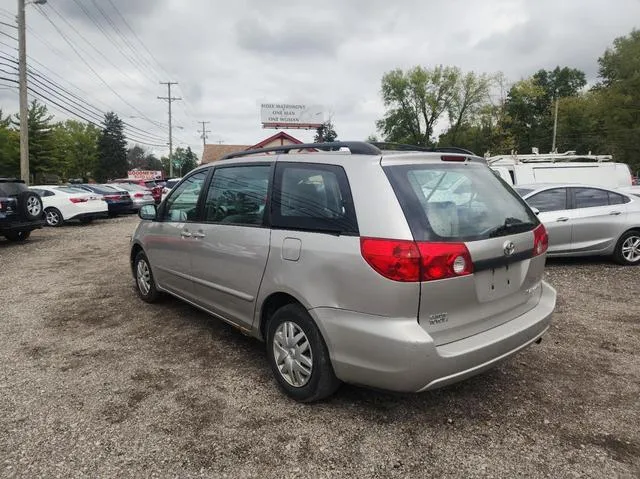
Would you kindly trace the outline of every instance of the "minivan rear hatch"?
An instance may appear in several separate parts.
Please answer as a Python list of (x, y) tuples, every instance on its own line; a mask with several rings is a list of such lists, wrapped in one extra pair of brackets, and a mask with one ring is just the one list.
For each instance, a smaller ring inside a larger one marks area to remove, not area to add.
[(417, 162), (382, 164), (391, 183), (409, 224), (420, 255), (421, 271), (420, 275), (421, 289), (418, 321), (438, 345), (462, 339), (500, 325), (525, 313), (537, 305), (541, 292), (540, 284), (543, 277), (547, 236), (537, 217), (519, 196), (487, 167), (479, 162), (467, 161), (445, 161), (450, 157), (444, 157), (442, 162)]

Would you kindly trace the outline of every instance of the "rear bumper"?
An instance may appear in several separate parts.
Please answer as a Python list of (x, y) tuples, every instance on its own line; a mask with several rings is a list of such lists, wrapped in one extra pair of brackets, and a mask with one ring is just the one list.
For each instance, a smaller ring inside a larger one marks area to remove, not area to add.
[(389, 390), (405, 392), (419, 392), (437, 388), (462, 380), (489, 369), (539, 339), (549, 327), (556, 300), (556, 291), (549, 285), (542, 281), (540, 301), (537, 306), (528, 312), (505, 323), (467, 338), (438, 346), (419, 324), (415, 318), (388, 318), (329, 308), (315, 308), (310, 311), (322, 332), (328, 347), (334, 370), (338, 378), (346, 382)]
[(108, 209), (109, 213), (122, 213), (131, 211), (133, 207), (133, 203), (131, 202), (111, 202), (113, 203), (108, 203)]
[(0, 220), (0, 234), (4, 231), (30, 231), (36, 229), (42, 228), (47, 223), (43, 220), (31, 221), (4, 221)]
[(71, 220), (88, 220), (106, 218), (108, 217), (108, 211), (104, 211), (102, 212), (93, 212), (81, 213), (71, 217), (68, 218), (64, 221)]

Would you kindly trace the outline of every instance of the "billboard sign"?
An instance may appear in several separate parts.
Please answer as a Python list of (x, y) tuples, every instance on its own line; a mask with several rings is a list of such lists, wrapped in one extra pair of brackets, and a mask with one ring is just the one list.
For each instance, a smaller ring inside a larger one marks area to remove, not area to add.
[(278, 103), (261, 103), (261, 121), (263, 128), (290, 129), (316, 129), (324, 123), (324, 111), (322, 105), (317, 105)]
[(128, 179), (145, 180), (161, 180), (163, 177), (162, 171), (142, 170), (132, 170), (128, 172)]

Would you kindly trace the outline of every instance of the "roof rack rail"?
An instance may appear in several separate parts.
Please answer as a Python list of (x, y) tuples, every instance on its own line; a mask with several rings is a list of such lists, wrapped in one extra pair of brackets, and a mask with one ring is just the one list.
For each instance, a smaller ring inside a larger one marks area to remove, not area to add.
[(372, 155), (381, 155), (382, 151), (375, 146), (366, 142), (353, 141), (353, 142), (340, 142), (312, 143), (293, 144), (234, 152), (224, 156), (219, 160), (223, 160), (263, 153), (276, 153), (287, 154), (291, 151), (296, 151), (300, 150), (313, 149), (325, 151), (338, 151), (342, 148), (348, 149), (351, 154)]
[(373, 145), (382, 150), (403, 151), (426, 152), (456, 153), (477, 156), (476, 154), (469, 150), (457, 147), (426, 147), (407, 144), (390, 142), (369, 142)]

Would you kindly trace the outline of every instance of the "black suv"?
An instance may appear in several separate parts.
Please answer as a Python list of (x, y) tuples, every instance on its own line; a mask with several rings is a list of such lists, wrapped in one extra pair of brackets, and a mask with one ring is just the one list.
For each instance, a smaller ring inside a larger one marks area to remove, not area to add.
[(3, 235), (10, 241), (24, 241), (29, 237), (32, 230), (43, 227), (45, 223), (44, 218), (42, 201), (38, 194), (28, 189), (22, 180), (7, 178), (0, 178), (0, 236)]

